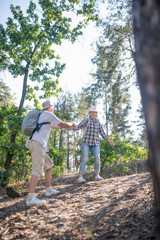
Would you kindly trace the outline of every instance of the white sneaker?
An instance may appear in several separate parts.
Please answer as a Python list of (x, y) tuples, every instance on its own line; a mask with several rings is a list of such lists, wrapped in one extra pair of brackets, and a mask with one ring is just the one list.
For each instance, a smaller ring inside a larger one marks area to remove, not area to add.
[(86, 181), (82, 176), (78, 178), (78, 182), (81, 183), (86, 182)]
[(98, 175), (96, 175), (95, 178), (96, 181), (103, 180), (103, 177), (102, 177)]
[(34, 196), (32, 196), (34, 197), (30, 200), (27, 199), (26, 201), (26, 205), (29, 206), (37, 205), (38, 204), (43, 204), (47, 202), (45, 200), (41, 200)]
[(58, 191), (53, 188), (52, 187), (50, 191), (46, 191), (45, 196), (49, 196), (59, 193), (61, 191)]

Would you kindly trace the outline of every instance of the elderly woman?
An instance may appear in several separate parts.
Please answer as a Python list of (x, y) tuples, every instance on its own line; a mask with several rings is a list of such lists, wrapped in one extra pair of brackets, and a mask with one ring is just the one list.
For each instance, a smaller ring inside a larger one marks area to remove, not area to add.
[(86, 127), (86, 130), (83, 137), (81, 149), (82, 153), (82, 161), (80, 165), (79, 172), (80, 176), (79, 174), (78, 182), (81, 183), (86, 182), (86, 181), (83, 177), (84, 172), (85, 170), (89, 155), (90, 150), (91, 151), (94, 157), (94, 166), (96, 174), (95, 179), (96, 180), (102, 180), (103, 178), (99, 175), (100, 169), (100, 146), (99, 133), (102, 137), (102, 138), (109, 142), (111, 146), (114, 146), (114, 142), (108, 138), (103, 129), (101, 124), (97, 118), (97, 114), (98, 114), (97, 110), (95, 106), (92, 106), (89, 110), (89, 118), (84, 119), (81, 123), (79, 123), (76, 129), (77, 130), (79, 130)]

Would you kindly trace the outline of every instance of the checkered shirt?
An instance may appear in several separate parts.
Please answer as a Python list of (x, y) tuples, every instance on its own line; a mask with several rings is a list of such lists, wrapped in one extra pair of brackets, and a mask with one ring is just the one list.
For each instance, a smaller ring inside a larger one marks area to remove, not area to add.
[(97, 145), (101, 144), (100, 143), (99, 134), (101, 135), (103, 139), (108, 140), (108, 136), (105, 133), (103, 129), (101, 124), (97, 118), (95, 122), (94, 122), (92, 118), (93, 117), (90, 117), (85, 119), (80, 123), (79, 123), (76, 130), (79, 130), (85, 127), (86, 127), (86, 129), (83, 137), (83, 141), (87, 143), (87, 144), (92, 146)]

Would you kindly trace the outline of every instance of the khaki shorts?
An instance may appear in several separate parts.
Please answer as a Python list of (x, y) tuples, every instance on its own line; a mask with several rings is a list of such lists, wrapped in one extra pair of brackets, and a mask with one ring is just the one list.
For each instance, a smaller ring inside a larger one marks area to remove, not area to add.
[(53, 162), (47, 154), (46, 155), (45, 149), (42, 145), (42, 144), (37, 141), (33, 140), (32, 141), (28, 143), (28, 149), (30, 150), (32, 158), (32, 175), (38, 176), (42, 176), (43, 170), (47, 171), (45, 170), (52, 168), (54, 166)]

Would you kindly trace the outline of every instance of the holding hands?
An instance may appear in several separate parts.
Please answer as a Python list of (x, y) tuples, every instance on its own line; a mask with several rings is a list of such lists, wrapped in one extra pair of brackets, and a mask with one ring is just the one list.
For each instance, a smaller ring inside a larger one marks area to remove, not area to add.
[(76, 130), (75, 129), (77, 128), (77, 124), (73, 122), (72, 125), (72, 129)]
[(71, 122), (71, 126), (67, 129), (70, 130), (75, 130), (77, 128), (77, 124), (73, 122), (72, 124)]

